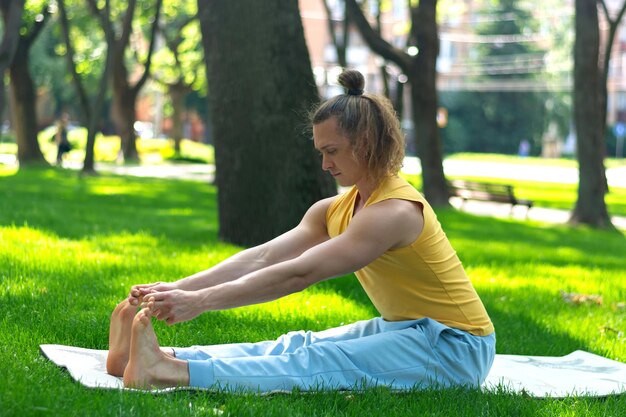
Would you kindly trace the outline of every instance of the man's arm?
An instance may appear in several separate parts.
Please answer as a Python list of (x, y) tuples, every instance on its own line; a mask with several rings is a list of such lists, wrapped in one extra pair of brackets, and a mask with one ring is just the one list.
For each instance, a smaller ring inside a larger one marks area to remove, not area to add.
[(353, 219), (346, 231), (335, 238), (323, 241), (304, 251), (300, 255), (252, 272), (238, 279), (200, 290), (194, 293), (173, 291), (151, 294), (154, 299), (150, 306), (159, 319), (165, 319), (169, 324), (188, 320), (207, 310), (221, 310), (269, 301), (300, 291), (319, 281), (347, 274), (362, 268), (390, 249), (406, 246), (417, 239), (423, 227), (423, 216), (419, 205), (405, 200), (388, 200), (361, 210)]
[(165, 291), (177, 289), (188, 291), (195, 291), (211, 287), (232, 281), (255, 271), (298, 256), (308, 249), (328, 239), (325, 222), (326, 212), (334, 197), (319, 201), (311, 206), (299, 224), (293, 229), (264, 244), (244, 250), (210, 268), (172, 283), (157, 283), (136, 285), (132, 287), (130, 297), (131, 303), (138, 304), (141, 297), (156, 291)]

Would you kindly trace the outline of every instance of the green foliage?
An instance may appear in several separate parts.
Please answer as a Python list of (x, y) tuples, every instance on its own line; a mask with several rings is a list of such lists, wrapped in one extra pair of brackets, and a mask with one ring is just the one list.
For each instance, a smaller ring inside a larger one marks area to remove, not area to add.
[[(44, 112), (45, 115), (58, 114), (64, 109), (76, 117), (82, 114), (80, 103), (68, 68), (66, 46), (63, 39), (59, 19), (59, 13), (57, 9), (53, 9), (54, 13), (33, 46), (30, 55), (30, 66), (33, 77), (36, 84), (51, 95), (53, 108)], [(107, 46), (104, 40), (104, 34), (95, 17), (91, 15), (85, 3), (74, 0), (65, 1), (70, 27), (70, 35), (75, 56), (74, 60), (77, 71), (82, 80), (88, 96), (92, 96), (96, 94), (99, 79), (104, 67)]]
[(150, 31), (156, 15), (156, 0), (138, 0), (134, 13), (131, 9), (127, 1), (112, 1), (111, 4), (111, 21), (118, 39), (120, 39), (123, 26), (124, 18), (128, 13), (133, 13), (132, 29), (131, 41), (128, 46), (124, 51), (124, 55), (127, 68), (133, 68), (138, 65), (144, 65), (147, 58), (151, 38)]
[(482, 92), (460, 91), (458, 92), (445, 92), (440, 95), (441, 104), (448, 109), (449, 119), (448, 126), (442, 130), (444, 149), (446, 153), (462, 152), (476, 152), (513, 154), (517, 153), (520, 141), (526, 139), (530, 141), (532, 146), (531, 153), (535, 155), (539, 154), (541, 150), (541, 138), (547, 124), (547, 110), (545, 104), (548, 100), (554, 100), (552, 93), (523, 92)]
[[(136, 143), (141, 161), (152, 164), (159, 163), (174, 157), (173, 141), (165, 139), (149, 139), (139, 138)], [(118, 157), (120, 146), (119, 136), (110, 136), (98, 134), (94, 150), (95, 161), (105, 163), (115, 163)], [(181, 150), (179, 158), (186, 158), (201, 163), (215, 163), (213, 147), (205, 144), (185, 139), (181, 143)], [(65, 157), (68, 162), (81, 165), (84, 160), (87, 137), (87, 130), (83, 126), (68, 131), (68, 138), (73, 148)], [(51, 163), (55, 161), (57, 148), (56, 144), (51, 140), (56, 132), (56, 126), (49, 126), (41, 131), (38, 138), (40, 147), (47, 161)], [(0, 144), (0, 153), (16, 154), (17, 150), (15, 144)]]
[[(206, 104), (207, 85), (201, 34), (199, 20), (197, 16), (197, 5), (195, 1), (187, 1), (179, 2), (165, 1), (163, 5), (163, 15), (160, 35), (162, 39), (153, 59), (152, 75), (161, 89), (166, 93), (170, 86), (179, 85), (185, 87), (188, 92), (201, 97), (202, 104), (198, 106), (195, 101), (188, 101), (184, 104), (189, 108), (193, 107), (204, 117), (207, 113), (205, 108)], [(169, 96), (164, 107), (166, 116), (171, 116), (174, 111), (172, 101)]]
[(42, 30), (41, 34), (34, 43), (30, 50), (29, 59), (29, 63), (31, 74), (36, 85), (50, 93), (52, 100), (53, 109), (47, 109), (49, 113), (57, 112), (61, 106), (61, 103), (72, 103), (75, 99), (75, 93), (73, 88), (67, 88), (71, 83), (71, 78), (67, 70), (67, 64), (63, 56), (58, 55), (58, 46), (61, 41), (57, 28), (53, 21), (48, 23)]
[[(541, 182), (526, 180), (505, 179), (477, 176), (469, 176), (457, 177), (449, 176), (448, 179), (461, 179), (513, 185), (516, 197), (533, 201), (535, 207), (550, 208), (564, 210), (572, 210), (577, 200), (578, 184), (566, 184), (559, 182)], [(520, 158), (516, 156), (460, 153), (453, 155), (449, 159), (473, 161), (498, 162), (509, 164), (513, 170), (517, 164), (522, 169), (532, 169), (532, 166), (559, 166), (577, 169), (577, 161), (570, 159)], [(610, 192), (604, 196), (610, 215), (626, 217), (626, 188), (610, 187)], [(421, 175), (402, 175), (416, 188), (421, 189), (422, 184)], [(606, 164), (607, 168), (616, 167), (623, 167), (626, 163), (625, 159), (607, 159)]]
[[(159, 280), (172, 280), (211, 266), (240, 249), (217, 241), (216, 189), (203, 183), (104, 176), (82, 178), (70, 171), (52, 169), (9, 171), (0, 166), (0, 346), (0, 376), (0, 404), (3, 416), (69, 415), (128, 416), (235, 416), (246, 415), (281, 416), (359, 416), (377, 414), (388, 416), (426, 415), (435, 416), (550, 416), (577, 415), (594, 416), (621, 415), (626, 406), (625, 395), (598, 399), (581, 397), (539, 400), (501, 390), (493, 393), (454, 389), (395, 394), (383, 387), (356, 393), (340, 392), (262, 396), (243, 394), (181, 392), (164, 395), (85, 389), (43, 358), (37, 350), (40, 343), (55, 343), (106, 349), (110, 311), (134, 283)], [(626, 362), (625, 317), (619, 303), (626, 300), (624, 237), (615, 233), (479, 217), (451, 210), (437, 213), (489, 310), (498, 332), (498, 353), (561, 355), (581, 349)], [(355, 278), (350, 276), (318, 284), (306, 291), (272, 303), (222, 312), (206, 313), (194, 321), (169, 327), (157, 322), (155, 328), (162, 344), (179, 345), (253, 341), (271, 338), (296, 328), (319, 330), (377, 315)], [(573, 305), (562, 301), (559, 291), (602, 295), (603, 305)]]
[(33, 29), (35, 25), (43, 20), (43, 15), (49, 8), (49, 2), (45, 0), (31, 0), (25, 1), (24, 8), (24, 12), (22, 16), (22, 26), (20, 30), (20, 36), (27, 36)]
[[(516, 153), (520, 142), (525, 139), (532, 143), (531, 154), (540, 154), (542, 137), (549, 123), (554, 122), (558, 127), (562, 140), (568, 132), (571, 108), (571, 98), (570, 93), (527, 91), (470, 91), (444, 92), (440, 94), (441, 104), (448, 109), (448, 126), (442, 131), (445, 153), (468, 152)], [(492, 17), (472, 27), (478, 35), (503, 36), (550, 35), (554, 43), (548, 47), (536, 42), (489, 42), (479, 43), (472, 52), (475, 57), (468, 69), (483, 68), (473, 77), (476, 81), (517, 83), (521, 80), (532, 80), (538, 84), (562, 80), (563, 62), (571, 58), (563, 56), (564, 52), (571, 53), (563, 39), (562, 33), (568, 22), (559, 21), (555, 28), (546, 28), (543, 22), (548, 20), (548, 13), (542, 15), (542, 22), (535, 19), (528, 5), (511, 0), (496, 0), (483, 3), (483, 14)]]
[(180, 80), (186, 84), (191, 86), (195, 90), (203, 90), (206, 94), (206, 78), (204, 68), (204, 57), (199, 22), (196, 18), (180, 28), (175, 21), (166, 26), (166, 36), (174, 38), (179, 37), (176, 41), (176, 54), (168, 47), (164, 47), (155, 53), (155, 64), (154, 69), (155, 77), (166, 84), (174, 84)]

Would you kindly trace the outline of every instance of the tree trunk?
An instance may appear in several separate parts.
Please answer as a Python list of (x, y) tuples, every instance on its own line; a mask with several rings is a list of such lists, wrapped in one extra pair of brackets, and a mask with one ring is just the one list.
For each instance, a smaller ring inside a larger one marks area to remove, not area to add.
[(37, 120), (35, 108), (36, 100), (34, 85), (28, 66), (28, 53), (29, 49), (26, 43), (21, 40), (10, 68), (10, 90), (13, 125), (15, 130), (18, 149), (17, 157), (21, 166), (31, 164), (47, 164), (39, 145), (37, 137)]
[(393, 97), (392, 103), (400, 121), (402, 121), (404, 116), (404, 88), (405, 82), (401, 82), (400, 80), (396, 80), (395, 85), (396, 89), (395, 90), (395, 94)]
[(419, 53), (414, 57), (409, 55), (385, 41), (369, 24), (355, 0), (345, 0), (350, 17), (371, 49), (383, 57), (399, 66), (406, 74), (411, 85), (412, 111), (417, 150), (421, 161), (425, 197), (432, 206), (449, 206), (449, 196), (443, 168), (443, 154), (436, 117), (438, 103), (436, 87), (436, 61), (439, 50), (438, 33), (436, 21), (437, 0), (421, 0), (418, 6), (411, 6), (412, 25), (410, 38), (416, 40)]
[(449, 206), (449, 195), (443, 168), (443, 152), (436, 118), (438, 103), (438, 97), (436, 87), (436, 63), (439, 50), (438, 30), (436, 20), (437, 0), (421, 0), (417, 8), (412, 9), (412, 22), (419, 52), (412, 66), (411, 71), (407, 76), (411, 82), (411, 90), (412, 108), (417, 151), (422, 165), (423, 190), (426, 197), (431, 205), (439, 207)]
[(19, 32), (21, 24), (24, 6), (24, 0), (13, 1), (1, 0), (0, 7), (4, 24), (4, 33), (0, 47), (0, 74), (2, 77), (2, 81), (0, 84), (0, 117), (3, 120), (6, 99), (5, 90), (4, 75), (12, 63), (18, 46), (20, 36)]
[(82, 171), (83, 174), (95, 174), (95, 158), (94, 151), (97, 133), (100, 131), (100, 123), (103, 121), (101, 117), (108, 85), (110, 63), (111, 61), (111, 54), (109, 50), (107, 52), (105, 64), (103, 72), (100, 76), (98, 91), (91, 103), (93, 107), (90, 108), (90, 115), (88, 125), (88, 130), (86, 146), (86, 151)]
[(136, 144), (136, 133), (134, 128), (134, 124), (136, 120), (135, 108), (136, 102), (136, 91), (128, 85), (127, 78), (127, 72), (125, 67), (123, 61), (116, 61), (112, 70), (113, 81), (112, 119), (120, 136), (121, 142), (121, 153), (125, 162), (137, 162), (139, 159)]
[(211, 87), (210, 102), (214, 127), (216, 159), (216, 180), (218, 191), (220, 239), (242, 245), (255, 245), (266, 241), (296, 226), (312, 203), (336, 193), (335, 186), (330, 177), (322, 171), (311, 140), (311, 133), (308, 127), (308, 111), (318, 99), (297, 2), (243, 0), (239, 1), (198, 0), (198, 10), (206, 10), (200, 19), (207, 62), (207, 80)]
[(98, 123), (100, 119), (96, 116), (92, 116), (88, 121), (87, 132), (87, 137), (85, 153), (85, 157), (83, 162), (83, 166), (81, 170), (82, 174), (92, 175), (96, 174), (95, 165), (95, 156), (94, 152), (96, 137), (98, 130)]
[[(605, 13), (605, 18), (609, 26), (609, 32), (605, 41), (604, 50), (602, 54), (603, 58), (602, 66), (601, 89), (601, 103), (602, 107), (601, 120), (602, 124), (601, 131), (601, 137), (605, 137), (607, 121), (608, 89), (608, 81), (611, 59), (611, 55), (616, 35), (623, 17), (626, 12), (626, 1), (622, 3), (616, 16), (612, 18), (605, 0), (598, 0)], [(603, 175), (605, 194), (609, 192), (608, 182), (606, 176), (606, 171)], [(606, 145), (603, 140), (603, 154), (606, 154)]]
[[(387, 65), (386, 61), (383, 60), (380, 66), (380, 73), (381, 79), (383, 86), (383, 95), (391, 100), (390, 88), (389, 83), (389, 78), (386, 67)], [(383, 0), (377, 0), (376, 13), (375, 17), (376, 23), (376, 31), (379, 36), (382, 36), (382, 14)], [(402, 115), (398, 114), (399, 119), (402, 120), (401, 116)], [(344, 14), (347, 16), (347, 13)]]
[(175, 153), (180, 154), (181, 150), (181, 143), (183, 136), (183, 127), (184, 101), (185, 95), (189, 90), (182, 80), (180, 80), (175, 84), (170, 84), (168, 87), (173, 109), (172, 120), (171, 137), (174, 142)]
[(91, 175), (96, 173), (94, 152), (96, 136), (101, 119), (101, 111), (103, 106), (105, 93), (108, 83), (108, 70), (110, 65), (111, 55), (110, 48), (107, 48), (107, 52), (105, 60), (105, 65), (99, 81), (98, 90), (94, 99), (90, 100), (79, 75), (76, 68), (74, 48), (71, 41), (70, 30), (70, 25), (64, 0), (58, 0), (59, 18), (61, 25), (63, 35), (63, 39), (66, 47), (66, 58), (70, 74), (78, 96), (82, 112), (82, 119), (87, 127), (87, 138), (85, 150), (85, 156), (81, 173)]
[(601, 70), (599, 66), (599, 44), (600, 40), (596, 0), (576, 0), (575, 5), (576, 9), (575, 26), (576, 38), (574, 48), (574, 113), (577, 136), (577, 157), (579, 164), (579, 184), (577, 201), (570, 219), (570, 223), (577, 224), (582, 223), (597, 227), (612, 227), (604, 199), (605, 193), (604, 140), (603, 134), (602, 85)]
[(337, 35), (337, 33), (334, 21), (332, 17), (332, 12), (327, 0), (322, 0), (327, 19), (327, 25), (332, 42), (335, 48), (337, 59), (337, 63), (343, 68), (347, 68), (348, 65), (346, 52), (349, 38), (349, 21), (347, 11), (344, 5), (344, 13), (342, 25), (342, 33)]
[[(162, 0), (155, 0), (155, 15), (150, 28), (150, 37), (148, 53), (144, 63), (144, 70), (139, 80), (132, 86), (128, 79), (129, 72), (126, 66), (125, 51), (129, 44), (133, 28), (133, 23), (137, 0), (128, 0), (121, 30), (117, 39), (112, 35), (114, 31), (110, 19), (110, 11), (106, 10), (105, 16), (100, 14), (105, 33), (110, 33), (107, 42), (112, 51), (111, 68), (113, 83), (113, 99), (112, 118), (121, 139), (121, 150), (124, 160), (135, 162), (139, 161), (136, 145), (136, 136), (134, 126), (136, 119), (135, 107), (138, 94), (149, 77), (157, 30), (161, 12)], [(95, 0), (90, 0), (92, 9), (98, 10)]]

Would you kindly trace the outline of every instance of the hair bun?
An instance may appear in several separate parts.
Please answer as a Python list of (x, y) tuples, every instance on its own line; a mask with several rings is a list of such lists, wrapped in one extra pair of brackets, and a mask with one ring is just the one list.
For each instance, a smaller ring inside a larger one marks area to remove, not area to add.
[(338, 77), (338, 81), (340, 85), (347, 89), (347, 94), (352, 95), (363, 95), (365, 81), (363, 75), (359, 71), (355, 70), (348, 69), (343, 71)]

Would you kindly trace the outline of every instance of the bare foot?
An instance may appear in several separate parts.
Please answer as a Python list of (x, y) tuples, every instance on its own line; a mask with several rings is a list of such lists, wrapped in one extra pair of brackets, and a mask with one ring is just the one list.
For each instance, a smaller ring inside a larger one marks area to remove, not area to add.
[(150, 310), (144, 307), (133, 319), (131, 337), (129, 361), (123, 374), (124, 383), (125, 387), (140, 388), (145, 389), (184, 386), (189, 386), (189, 379), (188, 362), (177, 359), (167, 354), (160, 349), (156, 335), (152, 326)]
[(131, 338), (131, 330), (134, 317), (137, 311), (137, 307), (130, 304), (127, 299), (116, 306), (111, 316), (109, 339), (109, 352), (107, 358), (106, 368), (108, 373), (115, 376), (122, 376), (128, 362)]

